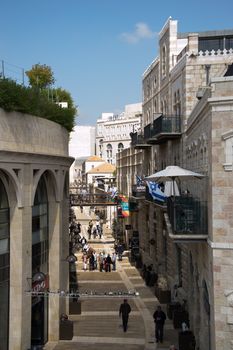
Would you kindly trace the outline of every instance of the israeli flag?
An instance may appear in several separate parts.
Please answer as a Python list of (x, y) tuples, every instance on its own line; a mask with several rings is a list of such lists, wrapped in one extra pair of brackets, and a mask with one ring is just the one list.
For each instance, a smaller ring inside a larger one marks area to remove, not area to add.
[(147, 181), (147, 185), (148, 185), (149, 192), (153, 199), (159, 201), (164, 202), (166, 198), (166, 195), (161, 190), (158, 183), (150, 181)]
[(117, 198), (118, 192), (118, 191), (116, 187), (114, 187), (110, 189), (111, 194), (110, 195), (113, 200), (116, 196)]
[(140, 186), (144, 184), (144, 182), (140, 176), (138, 175), (136, 175), (136, 178), (137, 186)]

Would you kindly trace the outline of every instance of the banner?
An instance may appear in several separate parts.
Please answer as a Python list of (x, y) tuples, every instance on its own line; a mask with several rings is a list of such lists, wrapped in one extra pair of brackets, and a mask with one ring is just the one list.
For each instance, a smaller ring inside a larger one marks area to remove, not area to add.
[(147, 181), (147, 185), (148, 185), (149, 192), (153, 199), (162, 202), (164, 202), (166, 198), (166, 195), (161, 190), (158, 183), (150, 181)]
[(122, 212), (122, 216), (124, 217), (128, 217), (129, 215), (129, 202), (127, 197), (123, 195), (119, 195), (119, 197), (121, 201), (120, 206), (121, 204)]

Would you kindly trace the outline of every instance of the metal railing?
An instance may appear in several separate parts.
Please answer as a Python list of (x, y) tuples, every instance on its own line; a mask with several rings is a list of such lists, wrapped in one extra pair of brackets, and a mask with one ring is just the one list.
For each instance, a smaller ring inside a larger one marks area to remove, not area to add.
[(144, 135), (136, 132), (134, 133), (132, 133), (130, 134), (131, 138), (131, 145), (134, 146), (141, 144), (145, 144), (146, 143), (144, 137)]
[(167, 199), (167, 208), (168, 214), (173, 231), (174, 234), (184, 234), (186, 235), (191, 234), (204, 235), (208, 235), (208, 217), (207, 202), (199, 200), (189, 196), (182, 196), (173, 198), (171, 197)]
[(106, 205), (114, 205), (118, 204), (114, 201), (110, 194), (105, 193), (101, 194), (86, 193), (84, 194), (77, 194), (71, 193), (70, 196), (70, 202), (71, 206), (87, 206)]
[(152, 134), (151, 131), (153, 123), (152, 125), (151, 123), (147, 125), (144, 127), (144, 136), (146, 140), (150, 139)]
[(170, 134), (175, 133), (181, 133), (181, 117), (179, 116), (167, 116), (161, 115), (161, 116), (154, 120), (150, 132), (151, 130), (151, 137), (157, 136), (158, 135), (162, 133), (166, 133)]

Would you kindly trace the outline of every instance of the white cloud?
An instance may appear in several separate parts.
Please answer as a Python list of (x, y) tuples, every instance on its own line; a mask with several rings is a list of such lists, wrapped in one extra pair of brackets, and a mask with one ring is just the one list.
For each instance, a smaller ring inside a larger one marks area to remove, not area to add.
[(146, 23), (140, 22), (135, 25), (135, 30), (131, 33), (122, 33), (121, 36), (122, 39), (127, 42), (133, 44), (137, 43), (141, 40), (146, 39), (150, 39), (155, 38), (157, 34), (156, 32), (152, 32)]

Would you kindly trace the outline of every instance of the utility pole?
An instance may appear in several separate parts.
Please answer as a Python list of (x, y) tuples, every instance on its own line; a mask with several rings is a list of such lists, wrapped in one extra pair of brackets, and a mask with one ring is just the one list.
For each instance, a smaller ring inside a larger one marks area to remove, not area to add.
[(25, 83), (24, 78), (24, 69), (22, 67), (22, 85), (24, 86)]
[(6, 78), (5, 77), (4, 68), (4, 62), (2, 59), (2, 79)]

